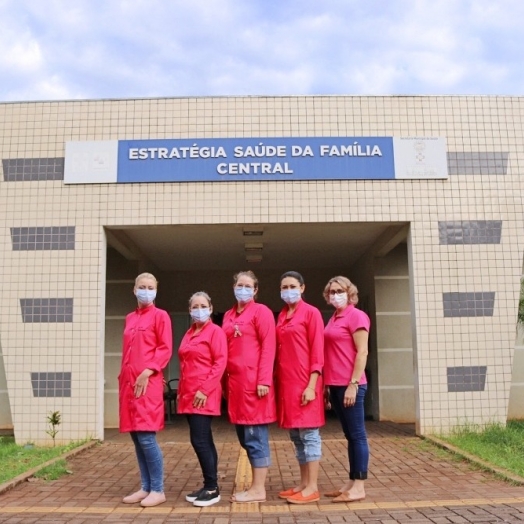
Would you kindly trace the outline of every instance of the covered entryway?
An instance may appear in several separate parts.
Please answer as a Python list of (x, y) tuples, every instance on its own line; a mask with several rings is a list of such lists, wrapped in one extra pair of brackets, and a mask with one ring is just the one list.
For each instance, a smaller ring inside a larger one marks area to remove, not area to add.
[[(157, 305), (170, 313), (173, 322), (175, 349), (188, 326), (187, 301), (194, 291), (205, 290), (212, 298), (217, 323), (221, 321), (221, 315), (233, 305), (232, 278), (237, 271), (248, 269), (254, 271), (260, 282), (258, 301), (267, 304), (276, 314), (282, 307), (279, 292), (279, 277), (285, 271), (293, 269), (302, 273), (306, 281), (305, 300), (319, 308), (327, 320), (333, 311), (323, 300), (322, 291), (329, 278), (339, 274), (348, 276), (359, 287), (360, 307), (370, 314), (372, 325), (367, 373), (370, 384), (366, 408), (368, 418), (401, 422), (415, 422), (414, 367), (408, 251), (409, 223), (269, 223), (263, 224), (228, 224), (116, 227), (106, 228), (107, 250), (105, 353), (105, 427), (116, 427), (118, 423), (117, 377), (120, 363), (122, 330), (124, 318), (136, 305), (132, 290), (136, 275), (144, 271), (153, 272), (159, 281)], [(166, 374), (166, 380), (179, 378), (178, 360), (175, 353)]]

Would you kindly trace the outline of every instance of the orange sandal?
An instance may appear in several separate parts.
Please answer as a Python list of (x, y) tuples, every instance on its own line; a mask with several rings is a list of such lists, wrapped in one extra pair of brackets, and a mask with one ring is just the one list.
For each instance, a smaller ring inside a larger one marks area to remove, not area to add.
[(280, 492), (279, 492), (278, 496), (280, 497), (278, 498), (286, 499), (290, 497), (290, 496), (294, 496), (296, 494), (300, 492), (295, 490), (294, 488), (291, 488)]
[(320, 501), (320, 494), (318, 491), (317, 491), (308, 496), (303, 496), (301, 491), (292, 496), (287, 498), (287, 503), (298, 504), (305, 504)]

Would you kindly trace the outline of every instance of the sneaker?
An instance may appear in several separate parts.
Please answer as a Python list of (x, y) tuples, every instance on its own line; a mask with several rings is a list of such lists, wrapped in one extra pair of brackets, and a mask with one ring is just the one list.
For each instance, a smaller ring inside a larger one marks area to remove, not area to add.
[(196, 499), (194, 500), (193, 505), (199, 507), (206, 507), (214, 504), (220, 501), (220, 496), (218, 487), (213, 490), (204, 489)]
[(204, 487), (190, 493), (185, 497), (186, 501), (190, 502), (194, 502), (205, 489)]

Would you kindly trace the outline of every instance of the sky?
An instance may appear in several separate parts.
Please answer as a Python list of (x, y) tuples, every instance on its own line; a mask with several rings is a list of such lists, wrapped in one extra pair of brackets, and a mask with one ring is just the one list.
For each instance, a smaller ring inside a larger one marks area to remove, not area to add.
[(524, 95), (524, 0), (512, 0), (260, 0), (0, 0), (0, 102), (11, 101), (161, 97), (255, 95), (380, 95), (438, 94)]

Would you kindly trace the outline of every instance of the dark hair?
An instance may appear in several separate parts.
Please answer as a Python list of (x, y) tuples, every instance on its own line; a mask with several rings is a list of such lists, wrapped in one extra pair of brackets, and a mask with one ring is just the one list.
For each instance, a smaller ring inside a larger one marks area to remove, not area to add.
[(291, 277), (297, 280), (300, 284), (300, 285), (304, 285), (305, 284), (303, 276), (299, 273), (295, 271), (286, 271), (280, 278), (280, 283), (282, 283), (282, 280), (287, 277)]

